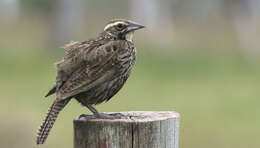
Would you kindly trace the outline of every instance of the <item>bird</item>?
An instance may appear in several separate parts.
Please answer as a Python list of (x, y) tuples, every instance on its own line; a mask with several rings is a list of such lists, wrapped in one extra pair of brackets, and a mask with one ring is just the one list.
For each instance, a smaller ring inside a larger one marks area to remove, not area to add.
[(113, 116), (100, 112), (92, 106), (109, 100), (121, 89), (127, 80), (131, 73), (131, 71), (136, 62), (136, 49), (133, 42), (133, 35), (135, 31), (144, 28), (144, 26), (133, 21), (122, 19), (113, 19), (106, 24), (103, 31), (95, 38), (80, 42), (78, 41), (73, 41), (63, 47), (66, 51), (65, 56), (59, 61), (55, 63), (57, 72), (56, 80), (54, 85), (46, 95), (46, 97), (56, 94), (55, 100), (49, 109), (43, 122), (38, 130), (36, 141), (37, 145), (45, 142), (54, 123), (57, 118), (59, 113), (72, 99), (76, 99), (81, 104), (90, 110), (96, 118), (104, 118), (113, 119)]

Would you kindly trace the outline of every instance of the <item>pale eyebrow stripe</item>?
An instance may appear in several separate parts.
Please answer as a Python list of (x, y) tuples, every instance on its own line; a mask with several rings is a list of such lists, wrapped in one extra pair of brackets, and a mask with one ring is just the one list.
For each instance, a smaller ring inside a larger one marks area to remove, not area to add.
[(104, 31), (105, 31), (109, 28), (113, 26), (117, 25), (121, 23), (121, 24), (125, 24), (126, 26), (126, 23), (121, 21), (116, 22), (112, 23), (111, 23), (105, 26)]

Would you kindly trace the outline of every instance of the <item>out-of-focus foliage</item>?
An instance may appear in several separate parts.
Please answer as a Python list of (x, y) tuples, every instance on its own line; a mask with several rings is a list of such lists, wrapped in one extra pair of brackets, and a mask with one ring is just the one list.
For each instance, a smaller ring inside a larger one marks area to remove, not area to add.
[(51, 0), (36, 0), (38, 1), (32, 0), (22, 0), (21, 2), (20, 0), (21, 6), (22, 8), (30, 10), (30, 11), (45, 13), (49, 11), (51, 6), (53, 3), (53, 1)]
[[(180, 147), (185, 148), (193, 147), (228, 148), (260, 147), (260, 142), (258, 138), (260, 134), (259, 99), (260, 95), (259, 38), (259, 28), (260, 24), (259, 15), (259, 2), (255, 0), (243, 1), (220, 0), (180, 1), (165, 0), (161, 1), (149, 0), (123, 2), (118, 0), (108, 1), (102, 1), (80, 0), (76, 1), (62, 0), (49, 1), (13, 0), (0, 1), (0, 88), (1, 92), (0, 109), (0, 147), (17, 148), (34, 147), (36, 132), (54, 98), (50, 97), (46, 99), (43, 97), (55, 80), (55, 71), (53, 63), (61, 59), (65, 50), (58, 48), (71, 40), (77, 40), (81, 41), (95, 36), (101, 31), (107, 21), (113, 18), (127, 18), (146, 25), (146, 30), (136, 32), (134, 40), (138, 51), (137, 63), (127, 83), (121, 91), (110, 101), (96, 107), (101, 111), (156, 110), (172, 110), (181, 113)], [(91, 113), (75, 101), (72, 101), (61, 113), (44, 147), (48, 148), (65, 147), (72, 147), (73, 137), (72, 119), (83, 113)]]

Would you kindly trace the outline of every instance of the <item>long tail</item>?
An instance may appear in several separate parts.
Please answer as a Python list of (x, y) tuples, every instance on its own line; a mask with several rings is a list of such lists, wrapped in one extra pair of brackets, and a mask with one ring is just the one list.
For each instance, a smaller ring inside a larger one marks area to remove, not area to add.
[(37, 139), (36, 143), (39, 144), (43, 144), (47, 138), (50, 131), (53, 126), (56, 119), (59, 113), (66, 105), (70, 100), (71, 99), (66, 99), (68, 100), (64, 100), (57, 102), (58, 101), (54, 101), (54, 102), (48, 111), (48, 112), (42, 124), (39, 128), (37, 135)]

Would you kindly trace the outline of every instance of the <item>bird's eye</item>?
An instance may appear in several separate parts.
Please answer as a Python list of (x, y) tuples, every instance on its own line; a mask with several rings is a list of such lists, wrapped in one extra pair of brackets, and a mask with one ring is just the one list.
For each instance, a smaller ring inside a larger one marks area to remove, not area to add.
[(117, 28), (122, 29), (124, 27), (123, 24), (119, 23), (117, 26)]

